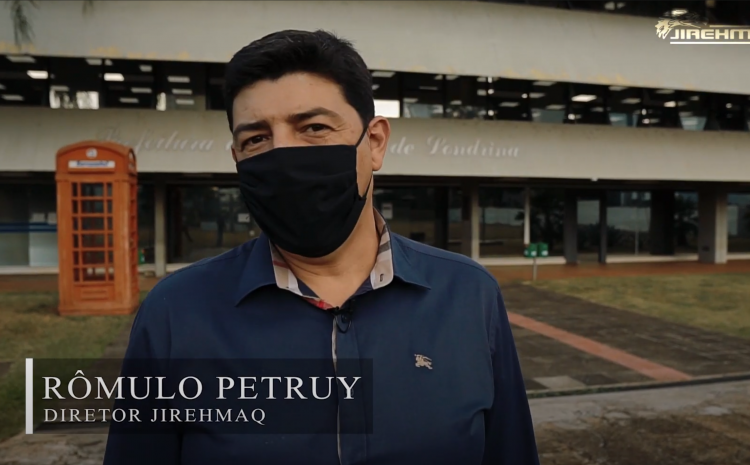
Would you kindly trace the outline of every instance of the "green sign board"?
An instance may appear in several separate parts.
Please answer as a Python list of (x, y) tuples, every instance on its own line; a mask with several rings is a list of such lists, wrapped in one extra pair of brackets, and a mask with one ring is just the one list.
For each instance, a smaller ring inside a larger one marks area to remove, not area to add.
[(524, 251), (524, 255), (526, 258), (547, 257), (549, 253), (548, 243), (532, 243), (527, 245), (526, 249)]

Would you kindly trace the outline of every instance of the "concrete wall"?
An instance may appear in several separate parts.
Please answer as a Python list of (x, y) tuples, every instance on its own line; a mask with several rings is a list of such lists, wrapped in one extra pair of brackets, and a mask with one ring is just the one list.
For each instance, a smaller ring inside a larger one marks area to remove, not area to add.
[[(82, 1), (39, 1), (40, 8), (30, 10), (35, 42), (22, 50), (40, 55), (225, 62), (242, 46), (268, 33), (286, 28), (331, 30), (353, 40), (370, 67), (377, 69), (578, 82), (750, 94), (749, 46), (726, 46), (674, 45), (656, 36), (656, 19), (597, 13), (575, 12), (548, 8), (461, 1), (96, 1), (92, 13), (82, 14)], [(22, 51), (15, 46), (9, 10), (0, 15), (0, 54)]]
[[(721, 181), (750, 182), (750, 134), (739, 132), (698, 132), (669, 129), (550, 124), (521, 122), (426, 119), (394, 119), (390, 150), (381, 174), (429, 176), (477, 176), (579, 179)], [(54, 171), (54, 153), (63, 145), (87, 139), (113, 140), (133, 146), (138, 156), (139, 172), (231, 173), (236, 171), (229, 151), (230, 135), (224, 113), (216, 111), (90, 110), (58, 110), (39, 108), (0, 108), (0, 171)]]

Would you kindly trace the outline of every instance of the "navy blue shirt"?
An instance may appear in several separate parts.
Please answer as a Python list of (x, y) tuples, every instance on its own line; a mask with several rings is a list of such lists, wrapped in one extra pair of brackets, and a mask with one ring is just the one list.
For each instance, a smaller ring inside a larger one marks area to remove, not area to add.
[[(126, 359), (164, 359), (311, 358), (372, 359), (374, 375), (372, 388), (375, 399), (371, 434), (347, 435), (325, 434), (253, 435), (224, 434), (208, 430), (142, 435), (110, 434), (104, 463), (141, 465), (272, 464), (473, 465), (538, 465), (538, 459), (531, 417), (514, 342), (498, 283), (482, 266), (464, 256), (430, 247), (391, 233), (392, 282), (378, 289), (365, 284), (356, 297), (358, 303), (345, 332), (337, 328), (334, 315), (279, 286), (268, 237), (263, 235), (219, 256), (190, 265), (162, 279), (140, 306), (132, 331)], [(331, 412), (334, 432), (337, 412)], [(302, 282), (299, 289), (310, 290)]]

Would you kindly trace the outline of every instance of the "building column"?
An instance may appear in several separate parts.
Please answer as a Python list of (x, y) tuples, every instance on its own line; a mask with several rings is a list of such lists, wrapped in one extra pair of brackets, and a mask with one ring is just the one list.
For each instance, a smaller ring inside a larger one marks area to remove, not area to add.
[(577, 253), (578, 211), (578, 199), (577, 192), (566, 188), (565, 192), (563, 230), (564, 254), (567, 264), (575, 264), (578, 262)]
[(653, 255), (675, 255), (674, 243), (675, 190), (654, 190), (651, 192), (649, 233), (650, 253)]
[(699, 251), (699, 261), (706, 263), (722, 264), (727, 262), (728, 237), (727, 212), (727, 193), (717, 187), (707, 187), (699, 191), (698, 207), (699, 221), (698, 243)]
[(154, 209), (155, 247), (154, 251), (155, 269), (155, 276), (161, 277), (166, 275), (167, 250), (166, 245), (166, 202), (167, 204), (166, 183), (162, 180), (157, 180), (154, 187)]
[(531, 195), (530, 188), (526, 187), (524, 190), (524, 245), (526, 246), (531, 243)]
[(462, 188), (462, 238), (461, 253), (475, 260), (479, 259), (480, 228), (479, 191), (478, 184), (473, 180), (468, 180), (463, 183)]
[(434, 245), (439, 248), (446, 250), (448, 249), (449, 207), (449, 187), (434, 187), (435, 197), (435, 207), (436, 215), (434, 227)]
[(607, 260), (608, 231), (607, 208), (607, 191), (603, 190), (600, 194), (599, 199), (599, 221), (600, 229), (599, 252), (598, 259), (599, 263), (606, 264)]

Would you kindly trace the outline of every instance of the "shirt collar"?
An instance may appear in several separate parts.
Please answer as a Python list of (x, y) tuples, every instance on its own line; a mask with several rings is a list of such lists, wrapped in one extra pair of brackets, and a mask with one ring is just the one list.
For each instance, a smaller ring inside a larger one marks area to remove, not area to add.
[[(303, 297), (307, 297), (300, 290), (298, 281), (282, 256), (263, 232), (254, 243), (246, 262), (238, 287), (236, 298), (237, 305), (248, 295), (261, 287), (275, 284), (278, 288), (290, 291)], [(376, 262), (370, 274), (370, 283), (373, 290), (387, 286), (396, 277), (405, 282), (429, 289), (430, 287), (422, 276), (413, 265), (409, 256), (410, 250), (401, 243), (401, 238), (392, 235), (383, 217), (377, 210), (373, 209), (380, 242)]]

